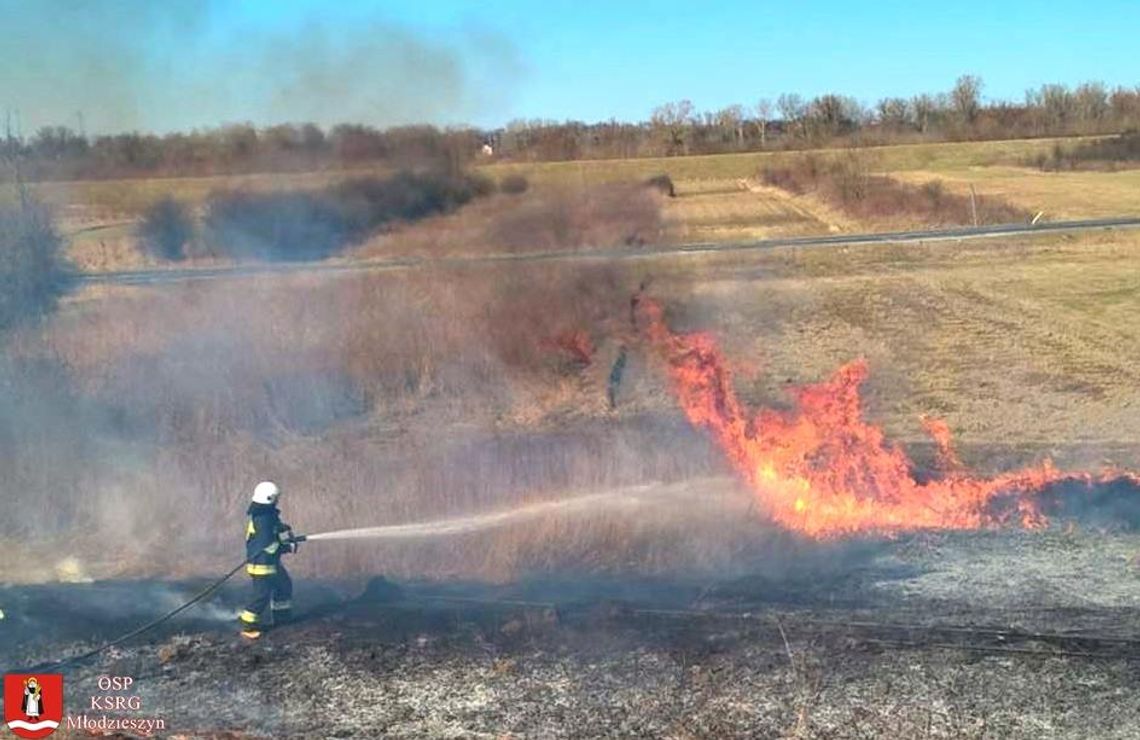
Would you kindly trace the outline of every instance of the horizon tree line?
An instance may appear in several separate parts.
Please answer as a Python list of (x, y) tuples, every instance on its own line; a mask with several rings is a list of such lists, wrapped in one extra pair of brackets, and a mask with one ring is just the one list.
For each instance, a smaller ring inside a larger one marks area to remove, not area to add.
[(870, 106), (850, 96), (828, 92), (809, 99), (793, 92), (702, 113), (688, 100), (671, 101), (653, 109), (646, 121), (585, 123), (577, 121), (515, 120), (498, 129), (414, 125), (381, 129), (363, 124), (346, 123), (324, 129), (310, 122), (259, 127), (245, 123), (160, 135), (136, 131), (92, 136), (63, 125), (43, 126), (27, 138), (9, 128), (0, 143), (4, 159), (20, 161), (24, 177), (30, 180), (95, 179), (126, 177), (231, 174), (264, 171), (302, 171), (382, 164), (403, 168), (459, 168), (481, 155), (488, 144), (495, 160), (546, 161), (805, 149), (823, 146), (864, 146), (900, 143), (1123, 133), (1140, 127), (1140, 86), (1111, 88), (1097, 81), (1077, 85), (1046, 84), (1026, 92), (1022, 102), (983, 99), (984, 80), (974, 75), (961, 75), (949, 91), (905, 97), (885, 97)]

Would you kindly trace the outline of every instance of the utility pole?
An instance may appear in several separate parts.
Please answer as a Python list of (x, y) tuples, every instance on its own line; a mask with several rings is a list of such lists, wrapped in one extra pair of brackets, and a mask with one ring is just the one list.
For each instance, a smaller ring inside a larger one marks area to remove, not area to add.
[(970, 187), (971, 207), (972, 213), (973, 224), (976, 228), (979, 225), (978, 220), (978, 216), (976, 200), (976, 193), (973, 183)]

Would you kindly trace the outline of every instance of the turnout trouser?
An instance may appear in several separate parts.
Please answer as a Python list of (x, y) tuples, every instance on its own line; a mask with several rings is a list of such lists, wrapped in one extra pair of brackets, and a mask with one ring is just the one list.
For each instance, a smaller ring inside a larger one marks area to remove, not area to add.
[(276, 623), (287, 621), (291, 615), (292, 580), (284, 566), (279, 563), (276, 567), (276, 572), (268, 575), (251, 575), (254, 598), (239, 615), (239, 620), (244, 627), (265, 629)]

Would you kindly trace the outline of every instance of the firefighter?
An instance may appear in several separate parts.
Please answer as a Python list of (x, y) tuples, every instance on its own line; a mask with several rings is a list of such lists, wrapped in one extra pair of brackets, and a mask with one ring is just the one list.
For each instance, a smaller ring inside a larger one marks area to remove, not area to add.
[(289, 621), (291, 616), (292, 580), (280, 560), (283, 554), (296, 552), (298, 547), (290, 527), (281, 521), (277, 503), (281, 491), (275, 483), (265, 480), (255, 487), (249, 508), (245, 534), (247, 563), (246, 569), (252, 580), (254, 598), (239, 615), (242, 637), (257, 639), (271, 626)]
[(607, 382), (607, 397), (610, 410), (616, 409), (617, 395), (624, 373), (627, 361), (627, 349), (625, 345), (621, 345), (616, 359), (612, 366)]

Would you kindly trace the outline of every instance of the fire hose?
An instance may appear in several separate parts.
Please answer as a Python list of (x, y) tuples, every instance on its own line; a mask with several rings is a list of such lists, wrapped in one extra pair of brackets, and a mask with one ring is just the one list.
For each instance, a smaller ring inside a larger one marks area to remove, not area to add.
[[(34, 672), (60, 668), (80, 662), (126, 642), (157, 627), (215, 593), (219, 588), (242, 569), (249, 562), (247, 558), (176, 608), (127, 633), (90, 650), (73, 657), (35, 667)], [(307, 541), (307, 535), (297, 535), (289, 538), (289, 544), (295, 545)]]
[[(1009, 653), (1033, 656), (1119, 659), (1121, 649), (1140, 650), (1140, 639), (1127, 637), (1091, 634), (1051, 634), (972, 625), (936, 624), (931, 625), (849, 621), (806, 618), (796, 617), (801, 625), (841, 628), (866, 632), (859, 640), (863, 643), (889, 649), (934, 648), (986, 653)], [(66, 659), (8, 672), (34, 673), (58, 670), (88, 659), (152, 630), (210, 596), (248, 563), (244, 560), (174, 609), (112, 640), (80, 654)], [(625, 612), (630, 615), (671, 619), (687, 619), (743, 621), (768, 621), (769, 616), (750, 612), (740, 613), (686, 609), (634, 608)], [(546, 602), (491, 600), (446, 596), (422, 599), (422, 604), (436, 601), (551, 608), (553, 604)], [(975, 644), (957, 639), (915, 639), (916, 634), (932, 638), (942, 638), (952, 634), (970, 638), (985, 637), (990, 644)], [(1041, 649), (1005, 644), (1011, 642), (1040, 641), (1053, 644), (1053, 649)], [(299, 543), (315, 539), (348, 539), (344, 536), (294, 536), (289, 542)], [(783, 637), (783, 629), (776, 616), (776, 623)], [(1109, 652), (1103, 652), (1105, 647), (1114, 648)], [(322, 534), (343, 535), (339, 532)]]
[[(426, 524), (399, 525), (327, 532), (311, 535), (295, 535), (289, 538), (289, 544), (296, 545), (307, 541), (345, 539), (383, 535), (396, 538), (422, 536), (426, 534), (451, 534), (503, 523), (517, 517), (519, 512), (515, 511)], [(24, 672), (41, 672), (60, 669), (79, 663), (150, 631), (212, 595), (243, 568), (249, 561), (245, 559), (179, 606), (124, 634), (76, 656), (32, 667)], [(539, 504), (522, 511), (528, 514), (540, 509), (565, 507), (566, 501), (555, 504)]]
[(248, 561), (244, 560), (188, 600), (174, 609), (131, 631), (99, 646), (73, 657), (32, 667), (23, 672), (45, 672), (55, 670), (81, 662), (145, 633), (169, 620), (212, 594), (246, 565)]
[[(643, 502), (640, 496), (649, 490), (650, 486), (634, 486), (620, 492), (618, 497), (611, 493), (594, 493), (563, 500), (533, 503), (508, 510), (427, 522), (339, 530), (307, 535), (292, 535), (287, 542), (293, 545), (309, 541), (358, 539), (363, 538), (408, 539), (429, 536), (452, 536), (500, 526), (554, 512), (568, 512), (604, 503), (617, 503), (637, 505)], [(182, 604), (125, 634), (78, 655), (62, 660), (36, 666), (26, 672), (39, 672), (59, 669), (88, 659), (152, 630), (210, 596), (248, 563), (248, 559), (238, 564)]]

